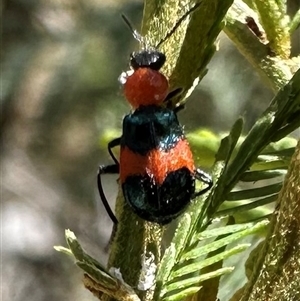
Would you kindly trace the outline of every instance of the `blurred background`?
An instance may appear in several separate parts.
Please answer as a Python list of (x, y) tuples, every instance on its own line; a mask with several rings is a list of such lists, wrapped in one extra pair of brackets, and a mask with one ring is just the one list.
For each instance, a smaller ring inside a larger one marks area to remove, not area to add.
[[(109, 130), (120, 131), (123, 116), (130, 110), (124, 99), (117, 79), (121, 72), (128, 69), (128, 55), (139, 47), (120, 17), (121, 12), (128, 16), (136, 28), (141, 28), (143, 1), (99, 0), (40, 0), (4, 0), (2, 4), (1, 91), (1, 202), (2, 300), (24, 301), (61, 300), (96, 300), (80, 283), (83, 274), (71, 261), (53, 249), (53, 245), (65, 245), (64, 230), (69, 228), (75, 232), (85, 249), (103, 264), (108, 259), (105, 249), (110, 235), (112, 224), (103, 207), (97, 193), (96, 176), (98, 165), (110, 162), (106, 149), (100, 142), (102, 135)], [(272, 92), (266, 88), (247, 61), (239, 54), (229, 40), (221, 33), (220, 38), (220, 50), (211, 61), (208, 74), (190, 98), (186, 107), (179, 117), (188, 132), (204, 126), (216, 133), (228, 131), (235, 120), (242, 114), (246, 120), (246, 133), (273, 97)], [(117, 190), (116, 177), (105, 176), (104, 183), (107, 196), (113, 205)], [(293, 40), (293, 55), (300, 52), (299, 29)], [(289, 1), (289, 11), (292, 16), (299, 6), (298, 0)]]

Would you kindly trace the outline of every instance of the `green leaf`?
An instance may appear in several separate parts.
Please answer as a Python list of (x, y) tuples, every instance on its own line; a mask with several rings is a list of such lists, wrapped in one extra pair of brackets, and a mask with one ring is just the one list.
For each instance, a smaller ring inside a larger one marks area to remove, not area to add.
[(294, 16), (292, 20), (289, 25), (289, 27), (290, 33), (294, 32), (298, 27), (299, 29), (300, 23), (300, 9), (299, 9)]
[(219, 277), (225, 274), (231, 273), (234, 269), (234, 267), (225, 267), (209, 273), (206, 273), (202, 275), (194, 277), (190, 277), (187, 279), (177, 281), (173, 283), (169, 284), (166, 285), (166, 292), (167, 290), (169, 295), (171, 291), (175, 291), (179, 289), (186, 289), (190, 286), (194, 286), (197, 284), (199, 284), (204, 281), (217, 277)]
[(110, 274), (100, 263), (85, 252), (79, 243), (74, 233), (70, 230), (66, 230), (65, 235), (68, 246), (69, 244), (69, 249), (62, 247), (55, 247), (55, 249), (68, 255), (73, 255), (76, 260), (76, 265), (80, 268), (85, 272), (84, 281), (86, 287), (94, 293), (97, 293), (98, 296), (105, 294), (117, 300), (128, 301), (140, 301), (139, 297), (137, 296), (132, 288), (122, 280)]
[(118, 281), (112, 277), (106, 272), (104, 272), (98, 269), (94, 266), (85, 262), (77, 261), (76, 264), (79, 267), (85, 272), (93, 279), (97, 282), (108, 289), (115, 290), (118, 288)]
[(174, 279), (178, 277), (181, 277), (188, 274), (199, 271), (204, 268), (217, 262), (225, 259), (231, 256), (241, 252), (247, 249), (250, 245), (251, 244), (241, 244), (214, 256), (211, 257), (200, 261), (199, 262), (195, 262), (184, 264), (184, 266), (174, 270), (174, 271), (171, 276)]
[(231, 158), (233, 151), (237, 144), (242, 132), (244, 123), (243, 118), (239, 118), (233, 125), (228, 137), (229, 137), (230, 141), (230, 148), (228, 156), (226, 161), (228, 162)]
[(108, 274), (106, 271), (105, 267), (102, 265), (96, 260), (89, 255), (83, 250), (76, 237), (74, 233), (68, 229), (65, 232), (65, 234), (66, 240), (70, 250), (76, 259), (80, 262), (85, 262), (92, 265), (96, 267), (100, 270)]
[[(295, 147), (297, 143), (297, 140), (292, 138), (287, 139), (291, 141), (288, 145), (280, 143), (282, 141), (280, 141), (277, 143), (272, 143), (267, 146), (261, 153), (259, 157), (263, 157), (267, 159), (269, 155), (271, 159), (272, 158), (278, 158), (283, 157), (281, 158), (287, 157), (291, 157), (295, 151)], [(282, 140), (286, 140), (286, 139), (282, 139)]]
[(253, 228), (255, 224), (253, 223), (249, 223), (245, 224), (241, 224), (229, 225), (223, 227), (206, 230), (200, 233), (195, 235), (195, 241), (201, 241), (205, 239), (226, 235), (232, 233), (234, 233), (248, 229), (249, 229)]
[[(205, 231), (198, 235), (199, 238), (202, 238), (202, 235), (206, 236), (205, 232), (209, 232), (210, 236), (213, 233), (217, 233), (220, 235), (225, 235), (229, 231), (233, 231), (234, 229), (239, 232), (227, 236), (223, 238), (214, 241), (205, 245), (193, 248), (192, 250), (185, 253), (181, 258), (180, 265), (184, 261), (198, 258), (209, 253), (219, 249), (222, 247), (234, 242), (235, 241), (242, 238), (261, 230), (261, 228), (266, 226), (268, 223), (268, 221), (263, 221), (255, 225), (253, 224), (228, 226), (217, 229), (216, 231), (210, 230)], [(241, 231), (237, 229), (243, 228), (244, 225), (246, 229)]]
[(291, 131), (297, 128), (297, 123), (295, 120), (289, 124), (288, 119), (296, 112), (297, 112), (300, 105), (300, 69), (299, 69), (289, 83), (280, 90), (267, 109), (258, 120), (253, 127), (240, 147), (238, 152), (232, 163), (230, 165), (226, 173), (226, 185), (228, 190), (232, 189), (239, 179), (240, 175), (249, 168), (263, 149), (272, 142), (273, 137), (275, 137), (278, 130), (288, 124), (293, 125), (289, 128)]
[(278, 177), (282, 176), (281, 177), (286, 175), (287, 171), (286, 169), (268, 169), (270, 170), (251, 171), (243, 173), (241, 177), (240, 176), (240, 181), (247, 182), (254, 182), (262, 180), (272, 179)]
[(228, 135), (221, 140), (221, 144), (218, 151), (216, 155), (216, 160), (218, 161), (223, 160), (227, 163), (228, 163), (230, 159), (234, 149), (236, 146), (242, 132), (243, 126), (243, 118), (238, 118), (240, 119), (237, 119)]
[(251, 167), (251, 169), (258, 170), (278, 169), (287, 169), (290, 159), (284, 158), (277, 158), (279, 157), (260, 155), (262, 156), (258, 156), (257, 161), (256, 159), (254, 163)]
[(158, 270), (157, 277), (158, 284), (155, 289), (154, 295), (156, 296), (160, 294), (160, 290), (162, 289), (162, 285), (168, 281), (172, 270), (176, 263), (178, 259), (179, 255), (184, 249), (188, 235), (187, 234), (190, 228), (191, 219), (189, 214), (185, 213), (180, 220), (172, 241), (171, 245), (167, 249), (161, 261), (161, 264)]
[(237, 191), (230, 192), (226, 197), (227, 202), (228, 201), (233, 201), (242, 200), (260, 197), (272, 194), (277, 193), (281, 190), (282, 186), (282, 185), (281, 181), (280, 183), (273, 184), (262, 187), (250, 189), (246, 189)]
[(54, 246), (54, 249), (57, 251), (73, 257), (74, 257), (73, 254), (70, 249), (67, 248), (62, 246)]
[(180, 290), (175, 293), (171, 293), (169, 297), (167, 294), (167, 296), (162, 298), (163, 301), (173, 301), (182, 300), (187, 297), (187, 296), (192, 295), (198, 292), (201, 288), (201, 286), (196, 286), (194, 287), (188, 287), (190, 288)]
[[(225, 202), (223, 206), (227, 204), (232, 207), (226, 209), (222, 209), (218, 211), (215, 215), (215, 217), (221, 217), (231, 215), (235, 215), (242, 212), (249, 211), (252, 209), (256, 209), (258, 207), (265, 206), (263, 205), (269, 204), (275, 201), (278, 195), (279, 194), (275, 194), (264, 198), (262, 198), (255, 201), (245, 203), (243, 202), (236, 202), (239, 204), (233, 204), (233, 202)], [(265, 214), (269, 214), (269, 212)], [(262, 217), (261, 215), (260, 218)]]

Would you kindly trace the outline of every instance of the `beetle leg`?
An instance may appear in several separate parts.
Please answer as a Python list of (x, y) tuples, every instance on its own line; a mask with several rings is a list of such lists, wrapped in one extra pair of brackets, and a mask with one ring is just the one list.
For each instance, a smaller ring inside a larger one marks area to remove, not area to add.
[(121, 141), (121, 137), (117, 138), (113, 140), (108, 143), (108, 151), (109, 153), (116, 165), (119, 165), (119, 162), (118, 161), (114, 155), (112, 151), (112, 148), (120, 145)]
[(112, 148), (120, 145), (121, 139), (121, 137), (120, 137), (113, 140), (108, 143), (108, 151), (110, 155), (115, 163), (116, 164), (107, 165), (103, 165), (99, 166), (98, 174), (97, 177), (97, 181), (98, 189), (100, 196), (102, 202), (109, 216), (113, 222), (115, 224), (119, 223), (118, 222), (110, 206), (104, 193), (104, 192), (101, 179), (101, 175), (104, 174), (118, 174), (119, 172), (119, 163), (112, 151)]
[(183, 89), (181, 88), (176, 88), (176, 89), (170, 92), (169, 92), (164, 101), (165, 104), (166, 102), (167, 106), (167, 107), (171, 105), (172, 103), (172, 98), (173, 98), (180, 95), (182, 93)]
[(173, 110), (176, 115), (177, 113), (185, 108), (185, 104), (181, 104), (177, 106), (173, 109)]
[(213, 182), (211, 176), (202, 170), (198, 168), (197, 168), (195, 172), (195, 178), (200, 181), (208, 185), (207, 186), (207, 187), (195, 193), (193, 197), (196, 197), (201, 195), (205, 193), (213, 186)]
[[(173, 106), (172, 101), (173, 98), (179, 96), (183, 91), (183, 89), (182, 88), (178, 88), (170, 92), (169, 93), (164, 101), (164, 103), (166, 103), (167, 108), (172, 109)], [(180, 111), (185, 108), (185, 104), (180, 104), (179, 102), (179, 105), (174, 107), (173, 110), (176, 115), (179, 111)]]
[(99, 166), (99, 168), (97, 178), (98, 192), (99, 190), (100, 197), (105, 208), (109, 216), (113, 222), (115, 224), (119, 223), (111, 208), (104, 193), (101, 179), (101, 175), (104, 174), (118, 174), (119, 172), (119, 166), (118, 164), (114, 164), (112, 165), (108, 165), (104, 166), (104, 165)]

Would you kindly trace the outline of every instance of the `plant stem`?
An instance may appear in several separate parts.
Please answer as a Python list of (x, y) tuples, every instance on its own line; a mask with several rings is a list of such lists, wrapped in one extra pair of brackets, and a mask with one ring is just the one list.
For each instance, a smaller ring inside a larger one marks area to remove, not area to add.
[(289, 30), (291, 34), (292, 33), (300, 26), (300, 8), (295, 15), (290, 23), (289, 28), (290, 26)]
[[(160, 260), (161, 242), (163, 231), (163, 227), (153, 223), (146, 222), (136, 216), (130, 207), (124, 201), (121, 193), (119, 193), (116, 210), (118, 221), (117, 229), (111, 247), (111, 252), (109, 258), (108, 267), (119, 269), (125, 282), (135, 289), (136, 292), (142, 300), (152, 300), (153, 290), (150, 288), (154, 288), (151, 282), (156, 272), (156, 268)], [(151, 272), (151, 274), (147, 274), (147, 270)]]
[(288, 59), (290, 55), (290, 51), (291, 47), (289, 29), (289, 18), (286, 14), (286, 5), (283, 5), (281, 1), (271, 0), (255, 0), (256, 7), (260, 16), (260, 19), (266, 32), (268, 40), (269, 40), (271, 49), (275, 52), (278, 57), (284, 59)]
[(293, 72), (291, 71), (297, 63), (278, 56), (275, 56), (267, 40), (264, 40), (253, 32), (248, 26), (246, 21), (247, 17), (252, 17), (261, 32), (261, 36), (265, 36), (262, 27), (259, 23), (256, 13), (241, 1), (236, 1), (227, 13), (224, 31), (233, 42), (246, 59), (252, 64), (259, 73), (262, 78), (275, 93), (291, 79)]
[(299, 277), (295, 277), (300, 274), (300, 220), (299, 222), (300, 211), (300, 139), (297, 146), (291, 161), (290, 167), (280, 194), (277, 201), (276, 210), (272, 220), (269, 234), (265, 241), (260, 254), (260, 261), (256, 263), (253, 274), (244, 291), (241, 301), (246, 301), (270, 300), (274, 301), (285, 300), (300, 300), (300, 286)]

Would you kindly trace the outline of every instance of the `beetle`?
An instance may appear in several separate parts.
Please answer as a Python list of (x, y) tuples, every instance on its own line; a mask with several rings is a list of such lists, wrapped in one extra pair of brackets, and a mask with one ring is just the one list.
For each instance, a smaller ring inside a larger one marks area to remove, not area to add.
[[(184, 134), (183, 128), (178, 121), (177, 113), (183, 108), (183, 104), (172, 109), (169, 102), (175, 94), (180, 93), (180, 89), (170, 92), (168, 80), (160, 71), (166, 60), (165, 54), (155, 48), (146, 47), (140, 51), (131, 53), (130, 64), (131, 70), (122, 73), (119, 79), (123, 85), (125, 97), (134, 110), (123, 118), (122, 136), (108, 143), (108, 151), (114, 162), (110, 165), (101, 165), (97, 176), (99, 193), (106, 210), (114, 223), (118, 222), (107, 202), (102, 186), (101, 175), (108, 173), (119, 173), (120, 182), (125, 200), (139, 217), (145, 220), (163, 225), (167, 224), (180, 215), (186, 208), (192, 199), (207, 192), (213, 185), (210, 175), (195, 166), (192, 152)], [(120, 145), (120, 163), (115, 157), (111, 149)], [(196, 179), (206, 184), (205, 188), (195, 192), (195, 185)], [(129, 25), (135, 38), (141, 41), (141, 36)], [(125, 19), (126, 24), (130, 22)]]

